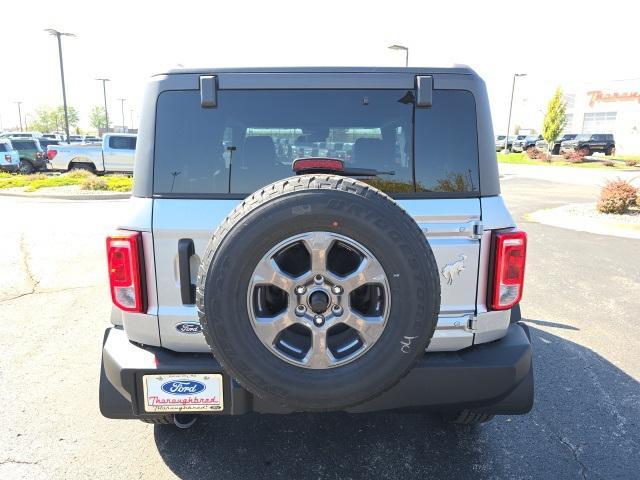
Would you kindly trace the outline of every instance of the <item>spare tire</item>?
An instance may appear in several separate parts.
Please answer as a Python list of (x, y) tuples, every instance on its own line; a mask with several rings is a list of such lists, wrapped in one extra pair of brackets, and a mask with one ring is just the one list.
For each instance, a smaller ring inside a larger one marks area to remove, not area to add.
[(236, 207), (217, 229), (207, 247), (198, 274), (196, 304), (205, 337), (215, 357), (229, 374), (255, 395), (295, 410), (310, 411), (336, 410), (364, 402), (389, 389), (405, 376), (423, 353), (433, 335), (440, 306), (440, 282), (434, 255), (420, 228), (398, 204), (377, 189), (355, 179), (328, 175), (303, 175), (276, 182), (249, 196)]

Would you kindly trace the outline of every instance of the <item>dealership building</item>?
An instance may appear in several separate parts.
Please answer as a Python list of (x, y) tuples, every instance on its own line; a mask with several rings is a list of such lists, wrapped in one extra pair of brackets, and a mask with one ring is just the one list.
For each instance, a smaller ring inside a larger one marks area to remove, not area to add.
[(640, 78), (636, 79), (604, 82), (576, 86), (568, 85), (564, 86), (567, 109), (567, 124), (564, 131), (568, 133), (613, 133), (616, 143), (616, 151), (620, 154), (640, 154)]

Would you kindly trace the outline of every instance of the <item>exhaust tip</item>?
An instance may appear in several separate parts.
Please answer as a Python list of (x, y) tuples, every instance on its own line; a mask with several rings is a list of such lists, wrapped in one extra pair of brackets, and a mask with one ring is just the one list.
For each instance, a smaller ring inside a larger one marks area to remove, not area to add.
[(187, 429), (193, 426), (197, 419), (197, 415), (187, 414), (174, 414), (174, 423), (177, 428), (183, 429)]

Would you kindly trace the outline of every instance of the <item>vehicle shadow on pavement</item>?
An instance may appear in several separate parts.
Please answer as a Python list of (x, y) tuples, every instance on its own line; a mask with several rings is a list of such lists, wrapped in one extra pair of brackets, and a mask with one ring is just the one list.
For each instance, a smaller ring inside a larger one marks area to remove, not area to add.
[[(474, 478), (584, 478), (594, 474), (609, 478), (631, 478), (636, 472), (640, 438), (638, 426), (640, 422), (640, 384), (592, 350), (539, 329), (530, 327), (534, 350), (536, 393), (534, 410), (526, 416), (498, 416), (492, 422), (476, 427), (449, 425), (433, 415), (415, 413), (327, 414), (295, 414), (286, 416), (253, 414), (237, 417), (205, 417), (189, 430), (181, 431), (169, 426), (156, 426), (154, 433), (157, 448), (167, 466), (180, 478), (189, 479), (212, 477), (221, 479), (266, 478)], [(544, 325), (555, 323), (540, 321)]]

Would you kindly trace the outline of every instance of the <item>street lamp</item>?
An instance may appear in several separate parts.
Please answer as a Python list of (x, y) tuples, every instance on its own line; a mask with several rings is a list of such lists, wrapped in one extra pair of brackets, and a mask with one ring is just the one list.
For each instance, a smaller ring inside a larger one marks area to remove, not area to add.
[(105, 114), (105, 131), (108, 132), (109, 130), (108, 110), (107, 107), (106, 86), (106, 82), (111, 80), (107, 78), (97, 78), (94, 80), (101, 81), (102, 81), (103, 89), (104, 104)]
[(130, 123), (132, 127), (133, 129), (134, 127), (133, 114), (134, 110), (132, 109), (130, 109)]
[(64, 36), (75, 37), (75, 35), (71, 33), (63, 32), (58, 31), (54, 29), (45, 29), (49, 34), (56, 37), (57, 39), (59, 54), (59, 59), (61, 75), (62, 90), (63, 96), (63, 101), (65, 120), (65, 126), (66, 140), (69, 144), (69, 132), (68, 111), (66, 97), (66, 92), (64, 75), (63, 62), (62, 50), (61, 43), (61, 37)]
[(124, 108), (124, 102), (127, 100), (124, 98), (120, 98), (117, 100), (121, 101), (121, 107), (122, 121), (123, 133), (126, 133), (127, 129), (128, 130), (125, 125)]
[(408, 47), (403, 46), (394, 44), (388, 47), (389, 49), (394, 50), (405, 51), (405, 67), (408, 67), (409, 50)]
[(513, 102), (515, 86), (516, 78), (519, 77), (523, 77), (527, 75), (528, 74), (522, 73), (520, 74), (516, 73), (513, 76), (512, 88), (510, 105), (509, 112), (507, 130), (505, 140), (505, 147), (504, 151), (508, 149), (508, 141), (509, 133)]
[(22, 119), (21, 110), (21, 104), (24, 102), (20, 101), (14, 101), (13, 103), (17, 104), (19, 115), (19, 119), (20, 131), (23, 131)]

